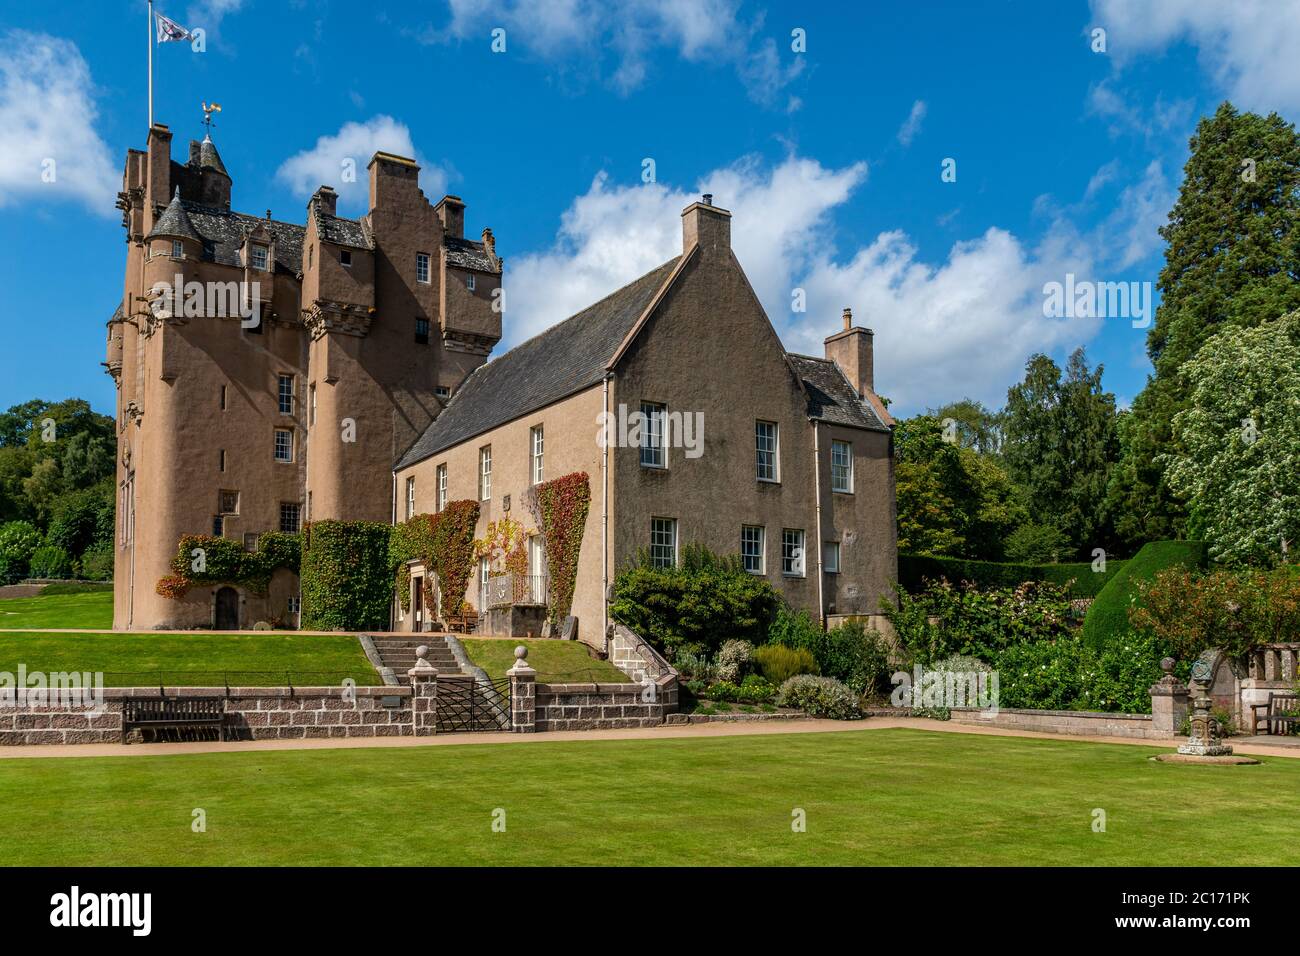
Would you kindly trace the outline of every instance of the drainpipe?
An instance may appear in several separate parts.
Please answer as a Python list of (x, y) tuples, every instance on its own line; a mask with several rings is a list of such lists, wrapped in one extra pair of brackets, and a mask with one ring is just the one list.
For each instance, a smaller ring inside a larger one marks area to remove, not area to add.
[(824, 593), (824, 581), (822, 547), (821, 491), (820, 474), (819, 422), (813, 419), (815, 494), (815, 531), (816, 535), (815, 548), (817, 564), (817, 588), (819, 607), (818, 620), (824, 630), (826, 625)]
[[(391, 524), (395, 527), (397, 523), (397, 482), (396, 469), (394, 468), (392, 472), (391, 499)], [(398, 600), (395, 594), (395, 601), (390, 603), (390, 617), (389, 632), (395, 632), (397, 623), (396, 618), (396, 600)]]
[(605, 644), (605, 653), (609, 651), (608, 634), (609, 558), (608, 522), (609, 518), (608, 502), (609, 486), (609, 443), (608, 439), (609, 405), (609, 384), (612, 377), (612, 372), (607, 371), (603, 380), (603, 426), (606, 430), (603, 435), (602, 490), (602, 633)]

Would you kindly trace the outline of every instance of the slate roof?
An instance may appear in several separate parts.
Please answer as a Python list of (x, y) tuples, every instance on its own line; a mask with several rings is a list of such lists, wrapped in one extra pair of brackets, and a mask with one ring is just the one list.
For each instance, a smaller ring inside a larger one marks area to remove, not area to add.
[(856, 391), (840, 368), (831, 360), (789, 353), (788, 358), (807, 391), (809, 417), (834, 424), (888, 431), (887, 427), (870, 404), (858, 398)]
[(475, 370), (456, 391), (448, 405), (396, 465), (403, 468), (600, 382), (611, 358), (679, 261), (674, 258), (584, 310), (550, 328)]
[(172, 199), (146, 238), (167, 237), (187, 238), (196, 241), (201, 241), (202, 237), (196, 231), (181, 199), (178, 186)]
[(206, 134), (200, 146), (199, 158), (201, 167), (211, 168), (229, 177), (229, 175), (223, 164), (215, 145)]
[(339, 245), (362, 249), (374, 249), (373, 239), (365, 225), (360, 221), (338, 217), (321, 211), (316, 205), (312, 203), (318, 236), (323, 240)]
[(447, 236), (444, 243), (446, 250), (446, 259), (449, 265), (486, 272), (495, 272), (499, 271), (487, 254), (483, 243), (458, 237)]
[(281, 271), (295, 274), (302, 270), (302, 257), (305, 226), (267, 219), (185, 201), (183, 205), (190, 221), (204, 243), (203, 259), (227, 265), (240, 266), (239, 251), (243, 244), (245, 233), (260, 224), (270, 231), (275, 240), (275, 260)]

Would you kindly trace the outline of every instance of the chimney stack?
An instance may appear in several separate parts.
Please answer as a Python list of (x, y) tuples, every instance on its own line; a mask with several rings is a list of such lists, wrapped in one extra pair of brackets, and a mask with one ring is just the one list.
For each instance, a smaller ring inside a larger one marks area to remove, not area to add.
[(703, 254), (710, 255), (730, 250), (730, 227), (731, 213), (712, 204), (713, 194), (704, 194), (701, 202), (693, 203), (682, 212), (683, 230), (683, 254), (694, 244), (698, 243)]
[(435, 212), (442, 223), (446, 235), (453, 238), (464, 238), (464, 216), (465, 204), (459, 196), (447, 195), (435, 205)]
[(337, 202), (337, 194), (334, 189), (326, 185), (321, 185), (312, 197), (309, 205), (315, 205), (320, 212), (332, 216), (336, 216)]
[(874, 391), (873, 368), (873, 333), (870, 329), (852, 326), (852, 310), (847, 307), (842, 310), (843, 330), (825, 339), (824, 344), (826, 359), (833, 361), (840, 367), (861, 398)]

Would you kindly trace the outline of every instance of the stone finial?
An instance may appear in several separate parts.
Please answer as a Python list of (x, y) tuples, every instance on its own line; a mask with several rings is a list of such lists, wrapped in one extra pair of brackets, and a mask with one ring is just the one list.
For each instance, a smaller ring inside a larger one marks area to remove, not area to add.
[(1165, 675), (1172, 675), (1176, 663), (1174, 658), (1170, 657), (1165, 657), (1160, 662), (1160, 667)]
[(417, 647), (415, 653), (417, 659), (422, 660), (427, 659), (429, 652), (429, 646), (421, 644)]
[(516, 660), (507, 673), (510, 677), (528, 680), (535, 679), (536, 671), (527, 661), (528, 648), (522, 644), (515, 647), (514, 655)]
[(526, 660), (528, 653), (527, 647), (523, 645), (517, 645), (514, 651), (514, 655), (517, 660), (522, 661)]

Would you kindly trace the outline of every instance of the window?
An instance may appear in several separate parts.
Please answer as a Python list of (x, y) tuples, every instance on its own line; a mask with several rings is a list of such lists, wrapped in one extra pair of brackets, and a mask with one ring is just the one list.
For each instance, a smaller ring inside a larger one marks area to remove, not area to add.
[(758, 480), (775, 482), (779, 480), (778, 463), (778, 425), (772, 422), (758, 421), (756, 425), (756, 472)]
[(317, 409), (317, 396), (315, 382), (309, 386), (309, 424), (313, 425), (316, 423)]
[(245, 533), (243, 536), (243, 547), (246, 552), (253, 553), (257, 552), (258, 538), (258, 533)]
[(664, 426), (665, 422), (665, 405), (642, 401), (641, 406), (641, 450), (640, 461), (641, 465), (647, 467), (662, 468), (666, 466), (666, 458)]
[(479, 462), (480, 461), (479, 497), (481, 501), (488, 501), (491, 497), (492, 455), (491, 445), (480, 448)]
[(415, 342), (418, 344), (429, 344), (429, 339), (430, 324), (428, 319), (420, 317), (415, 319)]
[(531, 467), (532, 485), (540, 484), (544, 479), (544, 439), (543, 426), (539, 425), (532, 428), (530, 432), (531, 460)]
[(832, 541), (824, 542), (823, 549), (823, 566), (825, 571), (829, 573), (839, 573), (840, 569), (840, 543)]
[(312, 514), (312, 492), (308, 490), (307, 497), (307, 520), (310, 521)]
[(417, 282), (426, 284), (430, 282), (430, 258), (428, 254), (424, 253), (417, 253), (416, 258), (416, 274)]
[(443, 464), (438, 466), (436, 472), (437, 501), (436, 506), (436, 511), (441, 512), (445, 509), (447, 502), (448, 487), (447, 486), (447, 465)]
[(225, 472), (226, 468), (226, 453), (224, 449), (220, 449), (219, 452), (219, 472)]
[(275, 460), (279, 462), (293, 462), (293, 432), (288, 429), (275, 429)]
[(765, 529), (760, 526), (742, 526), (741, 545), (741, 551), (744, 570), (751, 573), (760, 575), (765, 574)]
[(252, 267), (257, 270), (266, 271), (268, 267), (268, 247), (259, 245), (251, 245), (251, 259)]
[(292, 414), (294, 410), (294, 391), (295, 379), (293, 375), (279, 374), (278, 379), (278, 405), (280, 414)]
[(783, 533), (782, 546), (782, 574), (786, 576), (801, 577), (805, 576), (804, 538), (804, 532), (800, 530), (785, 529)]
[(314, 247), (310, 246), (308, 248), (308, 268), (311, 269), (314, 264)]
[(340, 250), (340, 261), (342, 266), (349, 269), (352, 265), (352, 254), (350, 250)]
[(832, 492), (853, 493), (853, 474), (852, 447), (849, 442), (839, 441), (832, 441), (831, 454)]
[(480, 587), (480, 597), (479, 609), (482, 613), (488, 604), (488, 591), (490, 576), (490, 564), (488, 558), (480, 558), (478, 570)]
[(408, 477), (406, 481), (406, 508), (405, 515), (407, 519), (411, 518), (415, 513), (415, 488), (416, 486), (414, 477)]
[(290, 614), (298, 615), (301, 611), (301, 601), (300, 597), (290, 597), (288, 600), (288, 610)]
[(451, 389), (446, 386), (435, 386), (435, 396), (441, 399), (446, 399), (450, 397)]
[(213, 517), (213, 529), (212, 533), (214, 537), (224, 537), (224, 520), (223, 516), (218, 515)]
[(676, 565), (677, 525), (676, 519), (654, 517), (651, 521), (651, 531), (650, 554), (652, 566), (662, 568), (668, 568)]
[(179, 240), (174, 239), (172, 242), (171, 258), (183, 258), (184, 252), (183, 243)]
[(466, 276), (466, 286), (469, 291), (473, 292), (476, 287), (476, 278), (472, 273)]
[(239, 512), (239, 492), (222, 490), (219, 494), (219, 513), (226, 515), (237, 515)]
[(299, 503), (280, 502), (280, 531), (286, 533), (297, 533), (300, 528), (300, 521), (301, 507)]
[(222, 410), (226, 410), (228, 406), (228, 390), (226, 385), (222, 385), (220, 388), (220, 407)]

